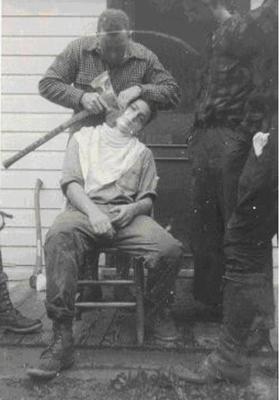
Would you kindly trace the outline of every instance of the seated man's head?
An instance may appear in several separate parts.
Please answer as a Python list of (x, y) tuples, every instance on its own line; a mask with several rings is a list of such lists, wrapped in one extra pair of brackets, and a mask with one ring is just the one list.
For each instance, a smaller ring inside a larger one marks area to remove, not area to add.
[(151, 118), (152, 113), (149, 105), (143, 99), (138, 99), (133, 102), (129, 104), (129, 105), (123, 112), (116, 120), (115, 125), (122, 134), (126, 136), (135, 136), (147, 123)]
[(129, 19), (125, 12), (121, 10), (115, 9), (106, 9), (100, 16), (98, 20), (97, 31), (97, 35), (100, 49), (103, 60), (112, 66), (121, 64), (125, 55), (126, 49), (127, 49), (130, 37), (129, 29)]

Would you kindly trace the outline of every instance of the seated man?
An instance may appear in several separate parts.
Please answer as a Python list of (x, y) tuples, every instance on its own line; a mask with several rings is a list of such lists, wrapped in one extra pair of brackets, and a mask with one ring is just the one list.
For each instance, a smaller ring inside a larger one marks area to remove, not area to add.
[(89, 252), (100, 247), (113, 246), (128, 254), (144, 257), (149, 272), (147, 281), (145, 299), (147, 320), (153, 320), (153, 332), (160, 338), (175, 336), (175, 325), (166, 309), (171, 299), (175, 281), (181, 263), (182, 245), (150, 217), (154, 199), (156, 195), (157, 175), (152, 152), (135, 137), (151, 117), (151, 111), (147, 103), (138, 98), (117, 118), (113, 128), (106, 123), (97, 127), (83, 128), (72, 137), (67, 148), (63, 168), (61, 187), (68, 200), (67, 210), (58, 216), (47, 235), (45, 246), (47, 282), (46, 307), (48, 315), (53, 321), (54, 340), (50, 347), (42, 354), (39, 366), (28, 370), (29, 375), (38, 377), (53, 378), (60, 370), (68, 368), (73, 364), (73, 346), (72, 323), (74, 316), (74, 306), (77, 287), (78, 272), (85, 266)]

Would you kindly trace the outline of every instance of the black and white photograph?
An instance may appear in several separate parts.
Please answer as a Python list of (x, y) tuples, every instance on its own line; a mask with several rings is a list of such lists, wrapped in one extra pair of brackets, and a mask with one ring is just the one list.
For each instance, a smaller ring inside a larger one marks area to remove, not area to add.
[(1, 7), (0, 272), (0, 400), (278, 400), (278, 0), (1, 0)]

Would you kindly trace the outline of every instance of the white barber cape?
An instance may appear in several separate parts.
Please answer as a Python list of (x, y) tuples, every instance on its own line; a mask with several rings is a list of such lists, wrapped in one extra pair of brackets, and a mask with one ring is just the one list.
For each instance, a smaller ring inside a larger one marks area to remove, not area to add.
[(116, 128), (111, 128), (105, 123), (96, 127), (83, 127), (80, 131), (75, 133), (74, 136), (79, 146), (79, 155), (81, 168), (85, 184), (84, 191), (87, 193), (98, 190), (103, 187), (116, 181), (130, 169), (144, 150), (145, 146), (135, 137), (126, 137)]

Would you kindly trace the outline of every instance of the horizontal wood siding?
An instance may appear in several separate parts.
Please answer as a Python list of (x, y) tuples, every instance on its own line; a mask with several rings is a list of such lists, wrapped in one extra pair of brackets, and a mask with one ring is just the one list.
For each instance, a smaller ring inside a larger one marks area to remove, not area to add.
[[(55, 57), (69, 42), (82, 35), (92, 35), (96, 32), (97, 18), (106, 7), (106, 0), (2, 0), (2, 90), (1, 105), (2, 109), (1, 160), (8, 158), (66, 120), (71, 117), (71, 110), (52, 104), (38, 95), (38, 82)], [(10, 169), (1, 171), (0, 182), (1, 187), (0, 208), (14, 216), (13, 220), (7, 220), (7, 226), (0, 236), (4, 265), (22, 267), (28, 270), (35, 264), (35, 249), (36, 239), (35, 230), (34, 189), (37, 178), (42, 179), (43, 185), (40, 198), (43, 238), (53, 221), (64, 205), (64, 199), (59, 187), (59, 183), (64, 152), (68, 137), (67, 133), (63, 133), (13, 165)]]

